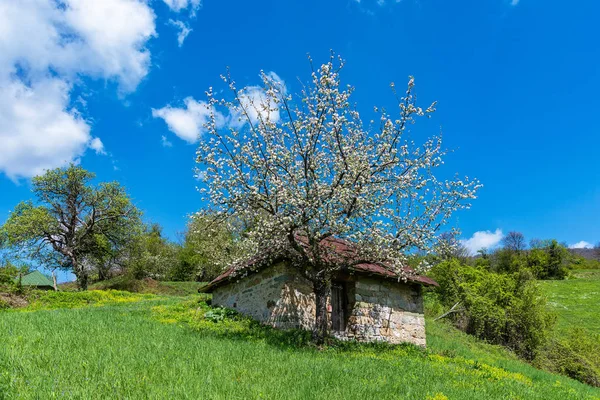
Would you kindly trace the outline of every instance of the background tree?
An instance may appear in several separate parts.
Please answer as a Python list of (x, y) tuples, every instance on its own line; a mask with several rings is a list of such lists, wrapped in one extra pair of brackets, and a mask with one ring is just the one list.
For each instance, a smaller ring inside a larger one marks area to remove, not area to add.
[(145, 227), (143, 232), (137, 236), (131, 245), (132, 247), (128, 254), (128, 258), (125, 264), (125, 270), (136, 279), (150, 278), (158, 280), (166, 280), (169, 276), (170, 271), (178, 262), (177, 256), (178, 250), (177, 246), (166, 238), (162, 233), (162, 227), (156, 222)]
[(511, 251), (520, 252), (525, 250), (527, 246), (525, 238), (523, 234), (515, 231), (510, 231), (502, 240), (503, 248)]
[(571, 255), (568, 249), (565, 245), (559, 243), (555, 240), (551, 240), (546, 250), (548, 257), (547, 277), (551, 279), (564, 279), (568, 274), (567, 266), (570, 260)]
[(19, 267), (15, 265), (9, 261), (0, 262), (0, 285), (10, 285), (14, 284), (16, 278), (18, 278), (19, 274), (24, 274), (28, 273), (28, 268), (24, 267)]
[[(179, 254), (179, 264), (171, 274), (173, 280), (185, 280), (210, 281), (219, 275), (224, 265), (228, 265), (242, 256), (242, 250), (238, 244), (240, 232), (242, 228), (235, 224), (215, 221), (213, 217), (200, 214), (191, 217), (187, 227)], [(235, 231), (230, 230), (233, 226)]]
[(446, 260), (457, 259), (464, 262), (470, 257), (470, 252), (460, 241), (458, 237), (460, 232), (454, 231), (448, 231), (440, 234), (438, 238), (438, 242), (436, 247), (435, 252), (440, 259), (445, 261)]
[[(262, 74), (262, 96), (249, 96), (245, 90), (238, 90), (232, 78), (224, 77), (234, 98), (230, 101), (216, 99), (209, 90), (207, 133), (197, 151), (198, 173), (210, 211), (222, 218), (259, 222), (246, 232), (244, 245), (250, 254), (285, 253), (293, 266), (312, 283), (316, 298), (315, 340), (322, 341), (327, 331), (326, 303), (332, 276), (340, 268), (365, 258), (384, 262), (401, 276), (405, 276), (403, 253), (416, 249), (428, 250), (432, 248), (438, 231), (455, 211), (468, 207), (480, 185), (476, 180), (440, 179), (436, 174), (446, 153), (442, 148), (441, 138), (436, 136), (416, 142), (417, 137), (407, 138), (407, 129), (418, 118), (435, 112), (435, 102), (425, 110), (417, 106), (411, 77), (406, 92), (397, 98), (399, 115), (392, 117), (384, 110), (375, 110), (380, 115), (377, 124), (365, 125), (351, 102), (352, 87), (341, 85), (340, 74), (344, 63), (332, 56), (330, 61), (313, 71), (311, 82), (305, 86), (296, 104), (283, 85), (270, 74)], [(359, 248), (358, 257), (333, 260), (322, 242), (332, 237), (350, 240)], [(225, 113), (229, 113), (229, 126), (224, 128)]]
[(540, 249), (544, 247), (545, 245), (545, 241), (537, 238), (535, 238), (530, 240), (529, 245), (530, 249)]
[(140, 237), (143, 233), (144, 227), (141, 221), (133, 222), (128, 225), (121, 228), (126, 230), (117, 235), (113, 234), (110, 240), (107, 236), (101, 235), (95, 235), (89, 239), (93, 240), (89, 245), (90, 252), (86, 255), (84, 262), (92, 272), (95, 272), (98, 281), (104, 281), (114, 276), (125, 272), (127, 265), (131, 263), (133, 257), (137, 255), (136, 248), (140, 241)]
[(102, 183), (97, 186), (91, 184), (94, 174), (76, 165), (65, 168), (54, 169), (32, 179), (32, 190), (37, 202), (28, 201), (19, 203), (11, 214), (1, 230), (6, 244), (17, 258), (34, 259), (48, 269), (62, 268), (73, 272), (81, 289), (86, 291), (89, 277), (89, 269), (84, 260), (95, 252), (98, 238), (114, 244), (122, 243), (128, 239), (129, 226), (138, 222), (140, 213), (132, 204), (124, 189), (116, 182)]

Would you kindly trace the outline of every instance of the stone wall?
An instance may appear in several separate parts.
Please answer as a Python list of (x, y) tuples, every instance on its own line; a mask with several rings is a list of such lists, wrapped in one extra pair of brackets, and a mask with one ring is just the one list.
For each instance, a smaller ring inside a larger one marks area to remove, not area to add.
[[(425, 347), (425, 328), (423, 310), (423, 300), (420, 286), (360, 276), (351, 276), (346, 283), (348, 302), (346, 328), (345, 332), (331, 332), (335, 336), (344, 340), (354, 339), (360, 341), (386, 341), (392, 343), (409, 342)], [(283, 263), (215, 289), (213, 293), (213, 304), (234, 309), (266, 324), (285, 329), (294, 328), (313, 329), (315, 317), (315, 297), (310, 282)]]
[(213, 293), (213, 304), (234, 309), (259, 321), (279, 328), (288, 329), (295, 328), (310, 329), (314, 326), (315, 314), (315, 297), (310, 282), (298, 275), (295, 271), (284, 264), (280, 264), (221, 287), (216, 288)]
[(346, 331), (333, 334), (341, 339), (354, 339), (360, 341), (386, 341), (392, 343), (408, 342), (422, 346), (426, 346), (425, 325), (423, 310), (423, 299), (420, 286), (358, 276), (354, 285), (354, 296), (355, 302), (350, 307)]

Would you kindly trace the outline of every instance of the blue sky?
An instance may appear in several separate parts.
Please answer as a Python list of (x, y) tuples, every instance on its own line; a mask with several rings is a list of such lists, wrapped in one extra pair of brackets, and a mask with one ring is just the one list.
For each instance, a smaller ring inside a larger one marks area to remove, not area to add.
[[(556, 238), (569, 244), (600, 242), (600, 167), (596, 161), (600, 146), (596, 117), (600, 104), (599, 3), (579, 0), (576, 6), (563, 1), (515, 0), (413, 0), (265, 1), (193, 0), (113, 0), (102, 2), (90, 0), (33, 0), (26, 2), (0, 1), (0, 26), (8, 26), (0, 37), (0, 224), (18, 201), (30, 198), (29, 177), (47, 168), (60, 166), (74, 160), (97, 174), (99, 180), (117, 180), (124, 184), (149, 221), (159, 222), (172, 239), (184, 228), (186, 216), (202, 206), (193, 175), (196, 144), (180, 138), (197, 128), (184, 100), (194, 103), (204, 100), (206, 88), (224, 89), (219, 77), (228, 67), (240, 87), (259, 84), (259, 70), (276, 72), (291, 92), (299, 91), (299, 80), (307, 80), (311, 71), (305, 54), (310, 53), (316, 63), (326, 62), (331, 48), (348, 61), (342, 79), (356, 87), (355, 102), (367, 114), (375, 105), (393, 107), (389, 83), (405, 84), (409, 75), (415, 75), (417, 94), (424, 105), (437, 99), (439, 108), (433, 119), (415, 128), (422, 134), (443, 132), (446, 147), (457, 150), (446, 159), (450, 170), (478, 178), (485, 184), (471, 210), (458, 214), (454, 221), (471, 247), (492, 246), (509, 230), (519, 230), (529, 238)], [(158, 110), (182, 109), (180, 125), (170, 129)]]

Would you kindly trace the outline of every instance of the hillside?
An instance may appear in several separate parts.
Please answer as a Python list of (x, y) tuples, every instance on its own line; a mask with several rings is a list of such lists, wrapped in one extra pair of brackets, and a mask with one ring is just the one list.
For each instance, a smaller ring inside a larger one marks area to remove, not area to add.
[(586, 329), (592, 333), (596, 334), (600, 332), (600, 270), (579, 270), (574, 272), (572, 279), (551, 281), (541, 281), (540, 283), (548, 299), (548, 305), (558, 314), (557, 324), (557, 328), (564, 331), (569, 328), (578, 327)]
[[(122, 275), (108, 280), (94, 283), (89, 286), (89, 290), (119, 290), (137, 293), (142, 293), (159, 294), (177, 296), (183, 296), (197, 293), (199, 288), (206, 283), (200, 282), (175, 282), (159, 281), (149, 278), (137, 280), (126, 275)], [(66, 291), (77, 291), (77, 286), (75, 282), (70, 282), (59, 285), (61, 290)]]
[(7, 311), (0, 313), (0, 359), (0, 398), (243, 398), (295, 399), (310, 398), (361, 399), (365, 398), (452, 399), (600, 399), (600, 390), (560, 376), (540, 371), (520, 361), (502, 348), (481, 343), (442, 323), (428, 321), (429, 350), (425, 351), (412, 346), (388, 346), (341, 344), (318, 350), (306, 343), (307, 335), (301, 332), (283, 332), (261, 327), (251, 321), (211, 310), (198, 295), (186, 298), (108, 291), (97, 291), (89, 293), (53, 293), (42, 295), (29, 312)]
[(570, 249), (571, 253), (584, 258), (588, 260), (600, 260), (600, 253), (598, 249), (582, 248), (577, 248), (575, 249)]

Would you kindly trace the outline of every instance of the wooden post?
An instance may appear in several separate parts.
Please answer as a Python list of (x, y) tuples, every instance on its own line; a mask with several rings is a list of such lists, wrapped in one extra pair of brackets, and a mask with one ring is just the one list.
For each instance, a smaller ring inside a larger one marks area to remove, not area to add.
[(57, 285), (57, 281), (56, 277), (55, 270), (52, 270), (53, 286), (55, 291), (58, 291)]

